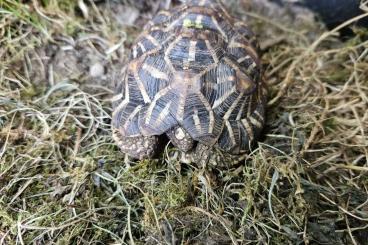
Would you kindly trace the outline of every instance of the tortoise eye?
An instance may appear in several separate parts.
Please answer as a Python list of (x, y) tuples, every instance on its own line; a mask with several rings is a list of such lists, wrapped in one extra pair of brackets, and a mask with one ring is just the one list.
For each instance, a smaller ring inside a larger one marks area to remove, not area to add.
[(248, 76), (243, 72), (239, 70), (239, 71), (236, 72), (236, 87), (238, 91), (243, 93), (248, 94), (253, 93), (256, 88), (257, 87), (255, 82)]

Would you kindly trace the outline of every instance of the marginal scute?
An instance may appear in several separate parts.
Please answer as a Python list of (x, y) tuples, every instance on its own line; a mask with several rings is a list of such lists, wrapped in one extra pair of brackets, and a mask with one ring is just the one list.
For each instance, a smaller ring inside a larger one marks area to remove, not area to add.
[(239, 154), (239, 152), (234, 151), (234, 149), (238, 144), (239, 146), (240, 136), (240, 129), (238, 126), (237, 121), (233, 120), (231, 121), (227, 121), (225, 126), (219, 138), (218, 144), (221, 150), (228, 152), (231, 152), (235, 154)]
[[(123, 152), (141, 159), (151, 157), (155, 149), (150, 145), (159, 135), (166, 134), (174, 145), (187, 154), (195, 151), (197, 162), (211, 161), (227, 154), (226, 159), (238, 159), (233, 155), (247, 152), (260, 133), (265, 122), (266, 91), (261, 76), (261, 65), (257, 52), (258, 45), (253, 33), (243, 22), (233, 19), (217, 0), (192, 0), (183, 5), (168, 11), (161, 12), (146, 25), (143, 32), (132, 45), (131, 56), (123, 79), (117, 87), (113, 102), (112, 126), (114, 131), (114, 137)], [(211, 158), (210, 149), (216, 149), (217, 157)]]
[(165, 32), (161, 29), (153, 29), (149, 34), (161, 45), (163, 45), (165, 41), (169, 38), (170, 34), (170, 33)]
[(236, 76), (237, 80), (236, 83), (237, 91), (247, 94), (253, 93), (256, 88), (257, 85), (248, 75), (241, 71), (237, 71)]
[(245, 37), (256, 50), (257, 52), (259, 49), (259, 45), (256, 39), (256, 37), (252, 30), (243, 22), (241, 21), (239, 21), (234, 24), (234, 28), (241, 36)]
[(168, 22), (171, 16), (170, 12), (166, 11), (161, 11), (152, 19), (153, 25), (161, 25)]

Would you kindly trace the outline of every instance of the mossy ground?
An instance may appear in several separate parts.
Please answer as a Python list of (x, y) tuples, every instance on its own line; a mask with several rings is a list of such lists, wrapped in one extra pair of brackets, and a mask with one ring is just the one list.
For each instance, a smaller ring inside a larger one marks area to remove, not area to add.
[(228, 1), (229, 7), (236, 16), (246, 18), (260, 36), (266, 80), (270, 90), (267, 123), (262, 140), (241, 166), (231, 169), (205, 169), (170, 161), (165, 151), (158, 160), (137, 162), (128, 169), (123, 163), (124, 157), (112, 140), (110, 131), (111, 97), (113, 85), (119, 78), (131, 44), (145, 22), (159, 6), (157, 2), (143, 1), (88, 1), (56, 0), (19, 2), (14, 0), (0, 0), (0, 244), (215, 244), (367, 244), (368, 233), (368, 51), (367, 30), (354, 28), (355, 35), (343, 41), (336, 36), (337, 32), (324, 30), (320, 23), (302, 21), (303, 26), (297, 26), (295, 22), (266, 15), (258, 8), (247, 14), (247, 1)]

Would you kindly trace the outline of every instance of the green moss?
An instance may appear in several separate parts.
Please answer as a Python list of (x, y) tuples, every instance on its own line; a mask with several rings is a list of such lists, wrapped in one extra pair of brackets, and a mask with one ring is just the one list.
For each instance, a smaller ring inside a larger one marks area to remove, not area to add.
[(163, 205), (167, 205), (167, 208), (174, 208), (181, 207), (184, 203), (186, 199), (187, 193), (187, 189), (188, 189), (184, 183), (182, 181), (180, 177), (176, 177), (178, 178), (168, 178), (166, 179), (154, 189), (156, 190), (155, 196), (160, 200), (157, 201)]
[(29, 5), (23, 4), (18, 1), (12, 0), (4, 0), (0, 2), (0, 7), (4, 9), (6, 14), (10, 14), (15, 17), (19, 20), (29, 24), (35, 27), (40, 30), (44, 30), (44, 25), (38, 15), (33, 11), (31, 11), (31, 7)]

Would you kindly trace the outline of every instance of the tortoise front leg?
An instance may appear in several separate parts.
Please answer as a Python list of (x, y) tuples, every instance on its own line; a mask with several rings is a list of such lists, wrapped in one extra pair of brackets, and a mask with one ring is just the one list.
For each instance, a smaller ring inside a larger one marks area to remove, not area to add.
[(116, 129), (114, 130), (113, 131), (113, 137), (115, 141), (116, 141), (122, 152), (123, 152), (136, 159), (142, 160), (143, 159), (152, 158), (154, 155), (158, 146), (158, 137), (156, 136), (146, 136), (126, 137), (122, 136), (120, 132)]
[(167, 135), (175, 147), (177, 147), (180, 151), (184, 152), (188, 152), (192, 149), (194, 145), (194, 141), (187, 131), (183, 128), (179, 126), (176, 126), (166, 132)]
[(198, 166), (205, 167), (207, 166), (221, 168), (219, 169), (226, 168), (230, 168), (244, 160), (244, 159), (249, 155), (244, 153), (238, 154), (234, 154), (222, 151), (218, 147), (214, 146), (208, 146), (201, 143), (198, 143), (194, 155), (194, 159)]
[(209, 146), (198, 142), (198, 143), (193, 156), (194, 160), (197, 164), (199, 166), (203, 168), (205, 168), (207, 165), (210, 159), (210, 157), (213, 152), (210, 151), (214, 149), (213, 146)]

